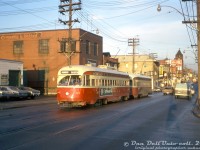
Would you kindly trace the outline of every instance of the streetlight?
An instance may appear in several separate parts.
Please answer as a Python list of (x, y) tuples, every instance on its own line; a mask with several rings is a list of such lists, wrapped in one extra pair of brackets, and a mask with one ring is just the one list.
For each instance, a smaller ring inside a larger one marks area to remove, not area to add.
[(163, 5), (162, 6), (159, 4), (158, 3), (157, 11), (160, 12), (161, 11), (161, 7), (167, 7), (171, 8), (175, 10), (180, 14), (183, 16), (186, 14), (184, 14), (177, 9), (171, 6)]

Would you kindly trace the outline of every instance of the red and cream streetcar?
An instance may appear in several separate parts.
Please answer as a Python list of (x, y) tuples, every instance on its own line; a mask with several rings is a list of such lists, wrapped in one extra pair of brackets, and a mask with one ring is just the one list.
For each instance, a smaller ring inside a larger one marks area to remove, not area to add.
[(58, 73), (57, 84), (57, 98), (58, 104), (62, 107), (79, 107), (98, 103), (102, 104), (106, 104), (109, 102), (113, 102), (123, 100), (128, 100), (130, 93), (130, 87), (129, 83), (130, 79), (129, 75), (127, 73), (121, 72), (114, 70), (105, 69), (97, 67), (88, 66), (80, 65), (70, 65), (72, 66), (67, 66), (60, 69)]
[(130, 78), (130, 97), (137, 98), (138, 98), (142, 97), (147, 96), (152, 93), (152, 87), (151, 78), (148, 76), (146, 76), (138, 74), (129, 74)]

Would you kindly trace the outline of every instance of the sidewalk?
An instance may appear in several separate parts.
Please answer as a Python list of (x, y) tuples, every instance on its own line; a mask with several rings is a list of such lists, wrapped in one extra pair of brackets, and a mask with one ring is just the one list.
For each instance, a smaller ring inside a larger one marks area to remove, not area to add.
[(41, 96), (37, 97), (35, 99), (19, 100), (14, 100), (4, 101), (6, 100), (2, 101), (0, 99), (0, 110), (2, 110), (16, 108), (26, 107), (35, 105), (48, 104), (55, 104), (55, 106), (57, 102), (56, 101), (56, 96)]

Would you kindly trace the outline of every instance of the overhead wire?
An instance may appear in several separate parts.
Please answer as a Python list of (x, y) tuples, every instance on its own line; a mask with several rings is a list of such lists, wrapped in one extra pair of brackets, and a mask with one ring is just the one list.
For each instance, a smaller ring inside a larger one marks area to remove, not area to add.
[[(109, 25), (105, 20), (105, 19), (109, 19), (104, 17), (103, 19), (99, 18), (97, 19), (100, 21), (104, 24), (108, 25), (109, 26), (111, 30), (113, 30), (113, 26)], [(152, 5), (153, 4), (149, 2), (147, 3), (146, 4), (151, 4), (151, 6), (150, 7), (146, 7), (141, 10), (140, 11), (148, 9), (152, 7), (155, 7), (155, 3)], [(120, 17), (124, 15), (127, 15), (138, 12), (136, 11), (137, 12), (133, 12), (126, 14), (120, 15), (113, 17), (110, 18)], [(90, 13), (89, 11), (85, 9), (85, 11), (88, 11), (86, 12), (88, 15), (92, 15), (95, 13)], [(160, 2), (162, 3), (167, 1), (169, 0), (161, 0)], [(121, 35), (124, 34), (120, 32), (120, 36)], [(144, 3), (140, 4), (143, 5), (146, 3)], [(154, 1), (152, 2), (157, 2), (158, 1)], [(112, 7), (116, 7), (114, 6), (112, 5)], [(127, 43), (127, 39), (126, 37), (126, 41)], [(118, 30), (115, 31), (119, 32)], [(97, 5), (97, 3), (94, 4)], [(99, 2), (98, 5), (99, 7)], [(138, 6), (137, 4), (136, 6)], [(102, 9), (104, 9), (103, 7)], [(97, 21), (96, 19), (95, 21)], [(117, 36), (119, 36), (118, 34)], [(157, 6), (157, 3), (156, 4)]]
[[(99, 29), (102, 35), (103, 35), (107, 38), (114, 41), (119, 44), (124, 43), (128, 44), (128, 39), (125, 34), (120, 31), (106, 21), (106, 19), (115, 19), (119, 17), (131, 15), (140, 11), (143, 11), (149, 9), (153, 7), (159, 3), (163, 3), (168, 1), (170, 0), (154, 0), (150, 2), (149, 1), (141, 0), (129, 0), (125, 5), (124, 1), (114, 0), (106, 2), (97, 1), (93, 1), (87, 0), (88, 4), (85, 6), (90, 6), (89, 8), (95, 7), (95, 9), (100, 9), (104, 10), (109, 9), (115, 10), (116, 8), (118, 11), (122, 10), (126, 10), (127, 11), (123, 14), (112, 16), (105, 18), (101, 19), (100, 17), (98, 20), (93, 19), (89, 22), (88, 17), (89, 16), (91, 16), (96, 13), (91, 13), (91, 10), (89, 11), (85, 8), (82, 10), (87, 16), (86, 16), (78, 11), (76, 13), (77, 16), (81, 18), (83, 22), (91, 26), (91, 30), (93, 28)], [(11, 6), (19, 10), (11, 10), (11, 12), (7, 11), (8, 12), (4, 11), (4, 14), (0, 12), (0, 16), (5, 15), (17, 15), (17, 11), (19, 16), (19, 14), (30, 14), (45, 21), (46, 23), (27, 26), (23, 26), (14, 28), (4, 28), (5, 30), (3, 31), (22, 29), (20, 30), (31, 29), (37, 29), (44, 28), (47, 26), (55, 26), (55, 22), (47, 19), (38, 15), (35, 13), (39, 13), (39, 8), (29, 9), (22, 9), (14, 5), (17, 5), (36, 2), (41, 2), (46, 1), (48, 0), (34, 0), (36, 1), (28, 0), (14, 0), (12, 1), (0, 2), (0, 7), (7, 5)], [(188, 34), (191, 43), (194, 43), (194, 35), (191, 35), (188, 25), (186, 26)], [(50, 11), (48, 7), (42, 7), (40, 11), (42, 12), (46, 11)], [(191, 10), (193, 10), (192, 16), (195, 18), (194, 7), (194, 3), (192, 3), (192, 7)], [(188, 5), (188, 14), (189, 15), (190, 10)], [(56, 24), (56, 25), (61, 26), (60, 24)], [(186, 20), (187, 18), (183, 19)], [(117, 44), (116, 47), (118, 47)]]
[[(183, 7), (181, 1), (182, 0), (179, 0), (182, 12), (184, 20), (185, 22), (186, 20), (186, 15), (185, 17)], [(187, 25), (186, 26), (187, 34), (188, 34), (191, 45), (192, 43), (192, 42), (189, 32)]]
[(56, 10), (58, 9), (53, 6), (50, 7), (44, 7), (40, 8), (26, 9), (21, 10), (17, 9), (17, 10), (4, 11), (0, 11), (0, 16), (4, 16), (17, 15), (31, 13), (38, 13), (48, 11)]
[(6, 3), (2, 1), (0, 3), (0, 7), (8, 5), (15, 5), (22, 4), (33, 3), (38, 2), (47, 1), (49, 0), (33, 0), (35, 1), (31, 0), (18, 0), (8, 1), (6, 0)]
[[(194, 35), (194, 30), (187, 25), (187, 24), (186, 22), (186, 27), (188, 36), (191, 44), (191, 46), (193, 50), (192, 52), (194, 53), (195, 57), (197, 56), (196, 51), (193, 47), (192, 45), (198, 45), (196, 44), (197, 40), (196, 42)], [(189, 16), (192, 16), (190, 15), (189, 15), (190, 13), (188, 4), (186, 2), (186, 10), (188, 14), (188, 17)], [(181, 7), (182, 13), (184, 14), (183, 6), (181, 2), (181, 0), (179, 0)], [(193, 10), (192, 11), (193, 16), (196, 16), (193, 14), (195, 14), (194, 12), (194, 8), (192, 7)], [(183, 14), (184, 20), (185, 21), (187, 21), (186, 18), (185, 14), (184, 16)], [(188, 18), (187, 17), (188, 21), (191, 21), (189, 17)], [(195, 19), (194, 17), (192, 18)], [(197, 35), (197, 30), (196, 33)], [(192, 35), (192, 39), (191, 37)], [(190, 24), (191, 26), (191, 23)]]
[[(188, 15), (189, 16), (190, 13), (189, 8), (191, 9), (187, 1), (186, 2), (186, 8)], [(191, 35), (193, 39), (194, 42), (195, 40), (194, 32), (191, 32)], [(190, 17), (187, 18), (189, 19), (187, 20), (191, 21)], [(190, 26), (192, 26), (192, 23), (190, 23)], [(192, 11), (193, 13), (195, 12), (193, 11)]]

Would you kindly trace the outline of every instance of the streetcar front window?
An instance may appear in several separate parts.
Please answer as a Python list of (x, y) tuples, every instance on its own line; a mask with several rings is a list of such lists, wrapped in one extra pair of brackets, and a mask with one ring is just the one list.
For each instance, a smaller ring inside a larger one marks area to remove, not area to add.
[(61, 79), (58, 83), (58, 86), (68, 86), (81, 85), (81, 76), (77, 75), (70, 75), (66, 76), (62, 78)]

